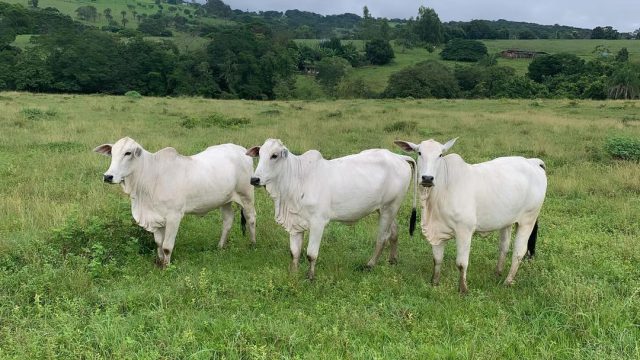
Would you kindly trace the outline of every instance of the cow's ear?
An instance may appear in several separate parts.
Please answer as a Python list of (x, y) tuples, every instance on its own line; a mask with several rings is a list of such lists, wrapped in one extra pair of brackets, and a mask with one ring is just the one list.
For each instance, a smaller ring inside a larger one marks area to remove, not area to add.
[(448, 141), (448, 142), (443, 145), (443, 153), (449, 152), (448, 151), (455, 143), (458, 138), (455, 138)]
[(413, 152), (417, 151), (418, 147), (419, 146), (415, 144), (407, 141), (396, 140), (395, 142), (394, 140), (394, 144), (398, 146), (402, 149), (407, 152)]
[(138, 157), (141, 156), (142, 152), (142, 148), (141, 147), (137, 147), (134, 151), (134, 157)]
[(283, 158), (287, 158), (289, 153), (288, 149), (283, 149), (281, 153), (281, 157)]
[(100, 154), (107, 156), (111, 156), (112, 154), (112, 144), (104, 144), (95, 148), (93, 151)]
[(259, 146), (255, 146), (247, 150), (246, 155), (251, 156), (249, 157), (254, 157), (254, 158), (259, 156), (259, 152), (260, 148)]

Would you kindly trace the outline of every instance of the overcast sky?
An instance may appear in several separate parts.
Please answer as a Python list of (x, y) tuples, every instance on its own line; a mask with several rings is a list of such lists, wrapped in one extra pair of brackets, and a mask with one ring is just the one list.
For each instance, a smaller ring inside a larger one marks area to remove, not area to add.
[(361, 15), (363, 6), (367, 5), (373, 16), (391, 18), (407, 18), (416, 16), (418, 7), (422, 5), (434, 8), (442, 21), (468, 21), (474, 19), (496, 20), (501, 19), (530, 22), (549, 25), (556, 24), (587, 28), (610, 25), (622, 32), (629, 32), (640, 28), (640, 0), (609, 0), (605, 1), (587, 0), (433, 0), (429, 1), (409, 0), (222, 0), (234, 9), (255, 11), (296, 9), (325, 14), (338, 14), (349, 12)]

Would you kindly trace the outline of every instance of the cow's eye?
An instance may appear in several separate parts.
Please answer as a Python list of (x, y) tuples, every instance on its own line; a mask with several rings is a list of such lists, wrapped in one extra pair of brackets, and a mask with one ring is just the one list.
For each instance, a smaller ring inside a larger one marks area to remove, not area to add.
[(439, 157), (443, 157), (443, 154), (440, 154)]
[(416, 153), (420, 156), (421, 156), (421, 152), (419, 151)]
[(278, 157), (277, 154), (273, 154), (271, 157), (271, 159), (276, 159)]
[(130, 152), (125, 152), (124, 156), (129, 156), (133, 153)]

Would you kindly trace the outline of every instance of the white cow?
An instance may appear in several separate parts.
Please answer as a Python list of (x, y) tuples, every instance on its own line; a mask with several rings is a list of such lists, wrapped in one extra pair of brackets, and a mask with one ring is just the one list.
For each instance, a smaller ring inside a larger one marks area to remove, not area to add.
[(254, 190), (248, 181), (253, 169), (252, 159), (245, 155), (246, 149), (238, 145), (228, 144), (213, 146), (193, 156), (182, 156), (173, 148), (166, 148), (154, 153), (149, 153), (131, 138), (125, 137), (113, 144), (104, 144), (97, 147), (94, 151), (111, 157), (111, 165), (104, 175), (104, 181), (113, 184), (121, 184), (124, 192), (130, 196), (133, 217), (140, 226), (153, 233), (157, 248), (157, 264), (164, 268), (169, 264), (179, 225), (184, 214), (194, 214), (203, 215), (216, 208), (221, 208), (223, 220), (222, 234), (219, 243), (220, 249), (225, 245), (234, 217), (232, 202), (240, 204), (244, 233), (245, 221), (249, 223), (251, 243), (255, 246), (255, 225)]
[[(407, 156), (395, 154), (387, 150), (379, 149), (368, 150), (357, 154), (326, 161), (318, 151), (312, 150), (298, 156), (290, 153), (280, 140), (268, 139), (262, 146), (249, 149), (247, 155), (259, 158), (259, 162), (251, 181), (254, 186), (264, 186), (275, 202), (275, 220), (290, 233), (290, 248), (292, 257), (291, 270), (297, 270), (302, 244), (304, 231), (309, 231), (309, 241), (307, 249), (307, 257), (310, 263), (308, 274), (309, 280), (315, 277), (315, 267), (324, 228), (330, 220), (335, 220), (347, 223), (353, 223), (375, 211), (380, 213), (378, 237), (374, 253), (367, 266), (374, 267), (385, 243), (388, 239), (391, 245), (390, 262), (394, 264), (397, 260), (397, 226), (395, 218), (411, 181), (412, 169), (415, 165), (415, 161)], [(415, 227), (416, 192), (414, 188), (414, 198), (411, 233)]]
[(422, 213), (421, 220), (422, 231), (432, 246), (434, 259), (434, 271), (432, 281), (435, 286), (439, 283), (442, 262), (444, 254), (445, 241), (455, 236), (457, 251), (456, 265), (460, 271), (459, 289), (461, 293), (467, 293), (466, 275), (472, 236), (475, 231), (482, 233), (500, 230), (499, 260), (497, 264), (496, 273), (501, 276), (510, 242), (512, 225), (517, 224), (517, 228), (511, 268), (505, 283), (512, 284), (520, 263), (527, 252), (527, 243), (530, 257), (534, 255), (537, 232), (537, 219), (545, 197), (547, 182), (544, 161), (534, 158), (528, 159), (521, 157), (503, 157), (477, 164), (468, 164), (457, 154), (443, 155), (455, 144), (456, 138), (443, 145), (433, 140), (424, 141), (418, 145), (405, 141), (395, 141), (396, 145), (409, 152), (417, 152), (420, 180), (423, 187), (421, 194)]

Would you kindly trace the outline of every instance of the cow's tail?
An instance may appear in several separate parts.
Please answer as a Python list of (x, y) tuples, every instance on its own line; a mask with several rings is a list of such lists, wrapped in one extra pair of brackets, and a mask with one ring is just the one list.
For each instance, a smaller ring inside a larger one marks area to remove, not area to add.
[(245, 235), (246, 231), (246, 223), (247, 223), (244, 212), (244, 208), (242, 208), (240, 212), (241, 214), (241, 229), (243, 236)]
[(412, 168), (413, 176), (413, 199), (412, 210), (410, 219), (409, 230), (410, 236), (413, 236), (416, 227), (417, 215), (417, 198), (418, 178), (418, 174), (416, 161), (412, 158), (404, 155), (400, 155), (403, 159), (409, 163)]
[(532, 259), (535, 255), (535, 248), (537, 239), (538, 227), (538, 221), (536, 221), (533, 228), (527, 243), (527, 257)]

